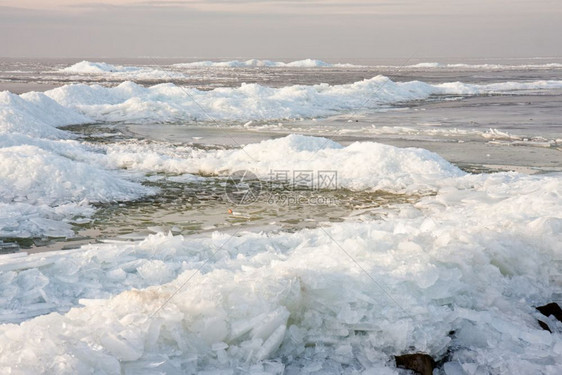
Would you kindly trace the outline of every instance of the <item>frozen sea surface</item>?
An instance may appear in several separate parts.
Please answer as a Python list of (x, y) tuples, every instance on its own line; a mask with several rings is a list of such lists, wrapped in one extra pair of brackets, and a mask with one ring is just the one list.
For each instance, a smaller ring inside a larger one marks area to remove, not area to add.
[[(392, 356), (423, 351), (437, 360), (439, 374), (558, 374), (562, 367), (562, 323), (540, 315), (533, 307), (562, 299), (562, 123), (562, 64), (555, 60), (407, 62), (247, 60), (193, 61), (144, 59), (107, 61), (2, 59), (0, 66), (0, 86), (10, 91), (0, 92), (0, 237), (13, 251), (15, 242), (24, 249), (0, 257), (0, 373), (136, 374), (147, 373), (399, 373)], [(245, 170), (257, 177), (244, 185), (260, 191), (247, 206), (233, 203), (231, 172)], [(329, 186), (301, 177), (334, 176)], [(536, 319), (546, 322), (553, 334), (541, 329)]]

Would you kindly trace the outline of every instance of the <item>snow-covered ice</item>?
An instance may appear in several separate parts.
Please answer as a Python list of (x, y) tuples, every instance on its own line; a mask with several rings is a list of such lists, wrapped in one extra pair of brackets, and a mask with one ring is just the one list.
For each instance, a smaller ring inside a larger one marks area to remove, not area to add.
[(534, 306), (550, 300), (555, 290), (548, 280), (558, 269), (562, 223), (562, 176), (529, 176), (510, 174), (460, 176), (457, 184), (389, 215), (383, 220), (339, 223), (328, 227), (294, 233), (266, 234), (244, 233), (238, 236), (216, 233), (212, 237), (193, 238), (156, 234), (137, 244), (123, 243), (87, 246), (77, 251), (0, 258), (4, 288), (1, 296), (11, 308), (3, 311), (4, 320), (30, 318), (34, 312), (61, 311), (13, 325), (0, 325), (0, 368), (13, 368), (17, 364), (22, 373), (53, 372), (146, 373), (152, 372), (181, 373), (237, 368), (242, 371), (264, 371), (270, 373), (320, 371), (328, 373), (353, 373), (356, 368), (394, 373), (392, 355), (413, 350), (424, 351), (439, 359), (452, 350), (447, 360), (471, 373), (556, 373), (560, 366), (560, 335), (551, 335), (538, 326)]
[[(444, 69), (481, 70), (485, 71), (492, 70), (535, 70), (558, 69), (562, 68), (562, 64), (556, 62), (511, 64), (505, 63), (500, 64), (496, 63), (476, 63), (472, 64), (464, 63), (422, 62), (406, 65), (370, 65), (343, 63), (331, 63), (311, 58), (287, 62), (261, 59), (214, 61), (208, 60), (174, 64), (173, 66), (179, 68), (291, 68), (375, 68), (409, 70), (426, 69)], [(108, 64), (83, 61), (65, 69), (67, 71), (77, 71), (81, 70), (85, 72), (89, 71), (93, 73), (102, 71), (118, 71), (124, 67), (116, 67)]]
[(418, 81), (404, 82), (395, 82), (382, 75), (350, 84), (334, 85), (323, 84), (308, 86), (302, 85), (274, 88), (253, 84), (243, 84), (237, 88), (221, 88), (205, 91), (168, 84), (162, 84), (146, 87), (130, 82), (125, 82), (110, 88), (97, 85), (71, 84), (41, 93), (27, 93), (20, 96), (6, 92), (0, 94), (0, 133), (24, 133), (38, 137), (54, 137), (62, 135), (52, 127), (65, 125), (98, 121), (125, 121), (129, 123), (196, 121), (220, 120), (235, 121), (312, 118), (365, 110), (423, 99), (436, 95), (478, 95), (515, 92), (527, 90), (549, 90), (562, 88), (562, 81), (504, 82), (485, 84), (472, 84), (453, 82), (433, 85)]
[(164, 79), (168, 80), (182, 78), (188, 78), (185, 74), (177, 72), (145, 67), (114, 65), (103, 62), (98, 62), (82, 61), (61, 69), (60, 72), (68, 74), (91, 75), (98, 75), (127, 80), (125, 79), (151, 80)]
[(404, 82), (395, 82), (384, 76), (378, 76), (373, 78), (349, 84), (337, 85), (320, 84), (311, 86), (299, 85), (277, 88), (268, 87), (257, 84), (243, 84), (237, 88), (219, 88), (209, 91), (205, 91), (168, 84), (161, 84), (150, 87), (143, 87), (131, 82), (125, 82), (116, 87), (108, 88), (97, 85), (74, 84), (47, 91), (46, 95), (61, 105), (74, 110), (96, 121), (156, 122), (205, 121), (215, 120), (236, 121), (312, 118), (377, 108), (412, 101), (426, 99), (433, 95), (478, 95), (527, 90), (546, 90), (562, 88), (562, 81), (506, 82), (479, 85), (454, 82), (433, 85), (418, 81)]
[(20, 133), (40, 138), (68, 138), (70, 135), (57, 129), (56, 126), (84, 123), (90, 121), (88, 118), (72, 109), (66, 108), (42, 93), (36, 93), (34, 92), (18, 95), (5, 91), (0, 93), (0, 134)]
[(95, 162), (100, 156), (96, 151), (76, 140), (72, 133), (58, 129), (57, 126), (86, 123), (93, 121), (73, 109), (65, 107), (41, 93), (29, 93), (18, 95), (3, 91), (0, 95), (0, 206), (0, 234), (9, 237), (26, 237), (47, 235), (57, 237), (73, 236), (69, 221), (78, 216), (89, 216), (94, 212), (89, 203), (129, 200), (153, 193), (154, 189), (148, 188), (117, 171), (103, 169), (98, 167)]
[(348, 67), (359, 67), (361, 66), (350, 64), (344, 64), (338, 63), (334, 64), (314, 59), (307, 59), (288, 62), (284, 62), (268, 60), (251, 59), (243, 61), (238, 60), (224, 61), (199, 61), (195, 62), (174, 64), (174, 66), (182, 68), (199, 68), (203, 67), (208, 68), (212, 67), (225, 68), (246, 68), (250, 67), (299, 68), (315, 68)]
[(452, 69), (475, 70), (526, 70), (549, 69), (562, 69), (562, 64), (558, 63), (530, 64), (514, 64), (510, 65), (506, 64), (477, 64), (455, 63), (424, 62), (423, 62), (407, 66), (404, 68), (437, 69)]
[[(77, 216), (89, 216), (94, 212), (89, 203), (120, 201), (130, 200), (154, 193), (154, 189), (142, 186), (139, 182), (129, 180), (117, 171), (106, 170), (89, 163), (75, 160), (58, 152), (31, 145), (19, 145), (0, 148), (0, 203), (2, 207), (0, 214), (0, 234), (9, 237), (26, 237), (46, 235), (57, 237), (71, 237), (72, 233), (68, 221)], [(91, 152), (81, 149), (77, 143), (75, 151), (81, 152), (81, 157), (87, 157)], [(55, 146), (57, 142), (51, 142), (50, 147)]]
[(239, 149), (210, 151), (203, 152), (192, 150), (174, 155), (166, 154), (142, 144), (113, 145), (108, 147), (107, 157), (116, 166), (127, 166), (132, 169), (173, 173), (186, 173), (227, 175), (238, 170), (249, 170), (266, 181), (272, 170), (337, 170), (338, 187), (354, 190), (381, 190), (398, 193), (418, 193), (422, 191), (431, 191), (442, 181), (465, 174), (434, 153), (421, 149), (401, 149), (372, 142), (357, 142), (346, 147), (324, 138), (290, 135), (279, 139), (263, 141), (257, 144), (250, 144)]

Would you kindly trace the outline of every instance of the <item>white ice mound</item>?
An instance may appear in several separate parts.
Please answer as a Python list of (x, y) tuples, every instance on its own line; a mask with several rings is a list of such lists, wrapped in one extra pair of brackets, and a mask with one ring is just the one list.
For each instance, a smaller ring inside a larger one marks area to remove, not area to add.
[(298, 135), (293, 135), (246, 145), (240, 149), (202, 151), (189, 148), (176, 148), (173, 152), (156, 144), (133, 142), (108, 145), (105, 160), (106, 165), (115, 168), (127, 168), (131, 170), (159, 172), (226, 175), (239, 170), (247, 170), (252, 172), (265, 182), (277, 173), (287, 172), (290, 176), (299, 171), (312, 171), (317, 181), (319, 172), (335, 172), (337, 179), (337, 188), (344, 188), (354, 190), (383, 190), (393, 192), (406, 192), (435, 191), (452, 179), (466, 174), (438, 155), (424, 149), (408, 148), (401, 148), (370, 142), (357, 142), (345, 147), (327, 138)]
[(128, 67), (111, 65), (104, 62), (91, 62), (83, 60), (84, 61), (79, 62), (68, 67), (61, 69), (65, 72), (80, 73), (96, 73), (119, 72), (128, 72), (137, 71), (141, 69), (137, 67)]
[(55, 236), (71, 236), (73, 232), (67, 221), (76, 216), (89, 216), (94, 212), (87, 202), (103, 202), (129, 200), (154, 192), (137, 182), (130, 181), (119, 172), (101, 169), (104, 156), (81, 143), (69, 139), (74, 137), (71, 133), (55, 128), (59, 126), (92, 122), (92, 120), (74, 109), (60, 104), (43, 93), (32, 92), (20, 95), (2, 91), (0, 98), (0, 234), (6, 237)]
[(124, 79), (170, 79), (185, 78), (185, 75), (177, 72), (167, 71), (146, 67), (114, 65), (103, 62), (99, 62), (81, 61), (63, 69), (59, 70), (64, 73), (75, 74), (102, 75)]
[(20, 133), (35, 137), (48, 138), (68, 138), (70, 135), (55, 128), (57, 126), (74, 124), (87, 122), (91, 120), (72, 109), (63, 106), (44, 94), (34, 92), (18, 95), (5, 91), (0, 93), (0, 134)]
[(287, 63), (286, 66), (293, 67), (332, 67), (336, 65), (341, 65), (339, 64), (331, 64), (320, 60), (314, 59), (307, 59), (303, 60), (300, 60)]
[(408, 67), (415, 68), (435, 68), (442, 67), (443, 65), (443, 64), (436, 62), (421, 62), (423, 63), (418, 63), (413, 65), (409, 65)]
[(125, 180), (112, 171), (103, 170), (89, 164), (73, 160), (31, 145), (0, 148), (0, 201), (5, 203), (16, 202), (24, 202), (30, 204), (42, 204), (52, 206), (85, 200), (92, 202), (104, 202), (130, 200), (150, 192), (150, 190), (137, 183)]
[(251, 59), (243, 61), (238, 60), (226, 61), (202, 61), (187, 63), (174, 64), (174, 66), (185, 68), (215, 67), (226, 68), (234, 68), (265, 67), (276, 67), (281, 68), (285, 67), (294, 68), (315, 68), (338, 67), (354, 67), (357, 65), (347, 64), (333, 64), (315, 59), (307, 59), (289, 62), (284, 62), (268, 60)]
[(352, 112), (358, 112), (406, 102), (425, 99), (433, 95), (476, 95), (524, 90), (545, 90), (562, 88), (562, 81), (509, 82), (481, 85), (456, 82), (433, 85), (418, 81), (404, 82), (395, 82), (384, 76), (377, 76), (373, 78), (349, 84), (335, 85), (321, 84), (309, 86), (299, 85), (275, 88), (253, 84), (243, 84), (237, 88), (222, 88), (206, 91), (166, 84), (143, 87), (131, 82), (125, 82), (115, 87), (109, 88), (96, 85), (68, 85), (44, 93), (63, 106), (72, 108), (93, 119), (103, 121), (151, 122), (206, 121), (237, 121), (314, 118)]
[[(72, 107), (79, 108), (101, 105), (106, 105), (119, 104), (132, 98), (145, 94), (145, 88), (132, 82), (125, 82), (115, 87), (109, 88), (99, 85), (72, 84), (63, 86), (47, 91), (46, 94), (58, 103), (66, 107)], [(158, 85), (152, 87), (160, 87)]]
[[(343, 149), (342, 145), (334, 141), (327, 138), (311, 136), (307, 136), (295, 134), (292, 134), (287, 136), (275, 139), (262, 141), (262, 142), (254, 144), (249, 144), (243, 147), (243, 151), (244, 151), (251, 155), (253, 153), (262, 157), (275, 159), (289, 156), (295, 153), (306, 152), (318, 152), (324, 150), (328, 150)], [(267, 152), (268, 149), (272, 152)]]
[(119, 171), (100, 169), (103, 162), (103, 155), (92, 151), (77, 141), (50, 140), (34, 138), (16, 133), (3, 135), (0, 139), (0, 237), (36, 237), (40, 236), (63, 237), (73, 237), (73, 232), (69, 221), (77, 217), (90, 217), (94, 211), (90, 203), (99, 202), (124, 201), (138, 198), (145, 195), (154, 193), (154, 190), (133, 181)]
[[(423, 149), (401, 148), (370, 142), (357, 142), (345, 147), (326, 138), (297, 135), (290, 135), (285, 137), (247, 145), (240, 149), (212, 151), (179, 156), (170, 160), (170, 155), (150, 155), (154, 170), (178, 173), (197, 173), (225, 175), (238, 170), (249, 170), (266, 181), (274, 171), (311, 171), (315, 174), (322, 171), (336, 171), (338, 187), (356, 190), (382, 190), (394, 192), (416, 192), (422, 190), (436, 190), (445, 179), (463, 176), (463, 172), (436, 154)], [(116, 166), (127, 166), (141, 169), (149, 169), (146, 159), (138, 158), (136, 153), (130, 153), (131, 149), (121, 149), (117, 146), (109, 149), (108, 156)], [(141, 146), (137, 155), (143, 155)]]

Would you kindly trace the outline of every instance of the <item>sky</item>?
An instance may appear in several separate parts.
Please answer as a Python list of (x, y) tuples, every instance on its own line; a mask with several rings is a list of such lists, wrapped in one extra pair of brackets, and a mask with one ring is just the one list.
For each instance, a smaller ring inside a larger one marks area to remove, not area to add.
[(369, 0), (198, 0), (176, 1), (102, 0), (0, 0), (0, 57), (121, 57), (260, 58), (313, 58), (336, 59), (434, 57), (457, 59), (504, 57), (562, 57), (562, 0)]

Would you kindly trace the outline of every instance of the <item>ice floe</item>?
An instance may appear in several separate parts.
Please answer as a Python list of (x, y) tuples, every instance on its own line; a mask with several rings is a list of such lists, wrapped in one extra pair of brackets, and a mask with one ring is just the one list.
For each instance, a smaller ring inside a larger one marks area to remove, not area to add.
[(174, 64), (174, 66), (182, 68), (199, 68), (203, 67), (207, 68), (211, 67), (228, 68), (244, 68), (265, 67), (272, 68), (270, 67), (279, 68), (319, 68), (342, 67), (359, 67), (361, 66), (350, 64), (344, 64), (338, 63), (334, 64), (315, 59), (307, 59), (288, 62), (284, 62), (268, 60), (251, 59), (243, 61), (239, 60), (223, 61), (199, 61), (195, 62)]
[(125, 82), (115, 87), (110, 88), (94, 85), (73, 84), (47, 91), (45, 95), (62, 105), (97, 121), (157, 122), (200, 121), (238, 121), (313, 118), (345, 113), (370, 110), (412, 101), (425, 99), (435, 95), (479, 95), (522, 91), (527, 90), (549, 90), (562, 88), (562, 81), (508, 82), (493, 83), (480, 85), (454, 82), (431, 85), (420, 81), (395, 82), (384, 76), (379, 76), (350, 84), (336, 85), (321, 84), (312, 86), (298, 85), (279, 88), (274, 88), (253, 84), (243, 84), (237, 88), (221, 88), (205, 91), (168, 84), (161, 84), (149, 87), (143, 87), (132, 82)]
[(558, 69), (562, 68), (562, 63), (527, 64), (477, 64), (455, 63), (424, 62), (423, 62), (411, 65), (408, 65), (402, 68), (439, 69), (449, 69), (472, 70), (523, 70), (546, 69)]
[(103, 62), (98, 62), (82, 61), (61, 69), (59, 71), (66, 74), (91, 75), (100, 75), (114, 78), (123, 79), (152, 80), (168, 80), (182, 78), (187, 78), (186, 74), (172, 71), (167, 71), (144, 66), (145, 67), (114, 65)]

